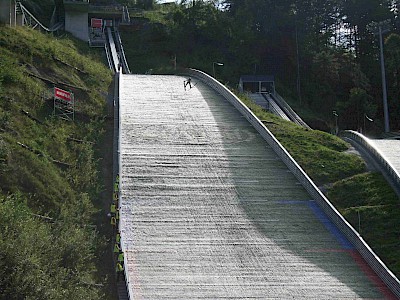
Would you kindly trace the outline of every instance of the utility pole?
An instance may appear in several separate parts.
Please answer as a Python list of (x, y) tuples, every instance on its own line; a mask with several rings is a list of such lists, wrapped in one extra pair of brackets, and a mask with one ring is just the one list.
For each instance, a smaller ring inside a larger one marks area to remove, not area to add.
[(383, 102), (384, 108), (385, 130), (386, 133), (390, 132), (389, 117), (388, 107), (387, 98), (387, 87), (386, 82), (385, 67), (384, 62), (383, 43), (383, 39), (382, 35), (383, 33), (381, 24), (379, 24), (379, 30), (380, 50), (381, 71), (382, 82)]
[(223, 66), (225, 64), (218, 62), (213, 62), (212, 67), (213, 65), (213, 77), (216, 78), (215, 67), (215, 65), (219, 66)]
[(335, 135), (338, 135), (339, 130), (338, 125), (338, 115), (336, 110), (333, 110), (333, 115), (335, 119)]
[(383, 43), (383, 34), (390, 31), (388, 27), (390, 24), (391, 20), (390, 19), (379, 22), (374, 22), (370, 23), (367, 27), (374, 35), (379, 35), (380, 55), (381, 72), (382, 82), (383, 107), (384, 119), (384, 123), (385, 133), (390, 132), (389, 117), (388, 105), (387, 94), (387, 90), (385, 70), (384, 60)]
[(300, 71), (299, 52), (298, 37), (297, 18), (297, 10), (295, 13), (295, 33), (296, 47), (296, 51), (297, 69), (297, 91), (298, 97), (300, 104), (302, 103), (301, 90)]
[(12, 8), (11, 10), (12, 5), (11, 0), (9, 2), (9, 18), (10, 22), (9, 25), (12, 26)]
[(301, 85), (300, 70), (299, 51), (298, 35), (297, 16), (297, 10), (296, 5), (292, 5), (292, 14), (294, 15), (295, 21), (295, 33), (296, 53), (296, 66), (297, 70), (296, 87), (298, 99), (301, 105), (302, 102), (301, 91)]

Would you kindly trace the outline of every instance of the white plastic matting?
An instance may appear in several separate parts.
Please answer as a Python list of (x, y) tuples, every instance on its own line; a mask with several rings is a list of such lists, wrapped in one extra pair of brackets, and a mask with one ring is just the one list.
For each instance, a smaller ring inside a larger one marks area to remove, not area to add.
[(200, 82), (186, 92), (183, 87), (184, 77), (175, 76), (137, 75), (123, 75), (120, 99), (121, 119), (121, 229), (131, 295), (135, 299), (384, 299), (375, 281), (359, 267), (364, 264), (355, 251), (332, 226), (295, 178), (248, 122), (226, 101)]

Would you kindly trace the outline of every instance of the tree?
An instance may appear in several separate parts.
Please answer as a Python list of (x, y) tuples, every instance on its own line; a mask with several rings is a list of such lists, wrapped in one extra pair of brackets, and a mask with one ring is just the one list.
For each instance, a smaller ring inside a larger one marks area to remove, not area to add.
[(174, 25), (170, 37), (175, 41), (173, 52), (181, 57), (186, 54), (190, 54), (190, 61), (180, 62), (193, 67), (198, 67), (201, 65), (206, 65), (212, 67), (212, 62), (218, 60), (222, 60), (222, 56), (227, 56), (227, 48), (230, 43), (230, 39), (229, 26), (224, 14), (216, 8), (213, 2), (193, 1), (194, 2), (183, 1), (173, 12), (173, 17)]
[(340, 115), (342, 116), (341, 121), (342, 125), (346, 128), (358, 130), (362, 130), (366, 116), (374, 116), (376, 112), (376, 107), (374, 104), (373, 98), (369, 95), (368, 95), (367, 91), (361, 88), (355, 87), (349, 91), (349, 96), (347, 101), (339, 102), (338, 105)]
[(137, 2), (136, 6), (143, 9), (151, 9), (153, 8), (155, 3), (154, 4), (154, 0), (138, 0), (135, 2)]

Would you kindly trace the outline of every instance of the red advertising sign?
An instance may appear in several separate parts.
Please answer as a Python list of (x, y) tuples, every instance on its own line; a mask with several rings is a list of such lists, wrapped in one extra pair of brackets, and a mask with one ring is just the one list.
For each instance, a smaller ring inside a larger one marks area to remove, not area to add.
[(102, 19), (92, 18), (91, 19), (91, 27), (94, 28), (102, 28), (103, 22), (103, 20)]
[(54, 98), (57, 99), (69, 102), (73, 101), (72, 100), (72, 96), (70, 92), (55, 87), (54, 90)]

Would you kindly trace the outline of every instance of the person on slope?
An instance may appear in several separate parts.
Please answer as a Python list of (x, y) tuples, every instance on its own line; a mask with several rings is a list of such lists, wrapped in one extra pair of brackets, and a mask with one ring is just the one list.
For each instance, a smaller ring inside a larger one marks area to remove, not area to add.
[(190, 76), (188, 79), (184, 81), (184, 88), (186, 92), (186, 87), (189, 85), (190, 90), (192, 87), (191, 80)]

